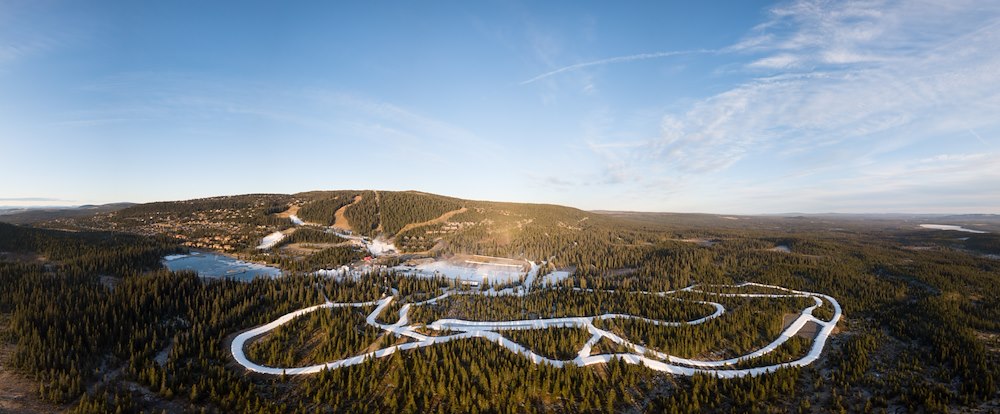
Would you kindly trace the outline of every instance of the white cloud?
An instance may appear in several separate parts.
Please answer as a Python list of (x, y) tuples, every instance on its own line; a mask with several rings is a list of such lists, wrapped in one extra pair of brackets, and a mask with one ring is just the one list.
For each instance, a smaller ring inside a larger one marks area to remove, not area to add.
[[(622, 161), (640, 158), (645, 162), (628, 164), (636, 174), (652, 180), (723, 172), (747, 157), (765, 158), (778, 163), (820, 153), (836, 146), (839, 152), (825, 162), (859, 168), (874, 168), (870, 161), (927, 141), (944, 143), (977, 128), (994, 129), (1000, 126), (1000, 6), (960, 1), (942, 6), (934, 2), (856, 1), (798, 1), (771, 10), (769, 21), (757, 26), (751, 34), (725, 51), (746, 56), (751, 75), (765, 72), (767, 76), (752, 77), (722, 92), (696, 102), (682, 111), (665, 114), (662, 120), (660, 137), (648, 140), (641, 148), (602, 148), (598, 152), (605, 160), (612, 179)], [(975, 191), (971, 183), (994, 190), (993, 203), (1000, 206), (1000, 181), (982, 181), (983, 176), (998, 178), (995, 161), (981, 160), (925, 169), (911, 163), (877, 177), (859, 171), (841, 171), (856, 178), (825, 182), (822, 192), (803, 191), (801, 197), (876, 193), (881, 189), (903, 197), (907, 188), (917, 197), (930, 189)]]
[[(985, 32), (979, 31), (946, 42), (964, 45), (955, 49), (943, 50), (932, 48), (878, 65), (865, 65), (805, 74), (753, 80), (704, 101), (685, 115), (683, 124), (691, 130), (690, 134), (704, 133), (705, 129), (696, 125), (708, 124), (726, 144), (763, 141), (785, 144), (855, 138), (893, 129), (929, 116), (944, 123), (957, 119), (964, 119), (973, 123), (993, 122), (981, 117), (983, 108), (995, 108), (1000, 99), (1000, 47), (1000, 30), (994, 25), (988, 25)], [(865, 61), (870, 63), (874, 59), (851, 59), (846, 56), (860, 56), (860, 53), (840, 50), (824, 50), (817, 54), (838, 62)], [(981, 109), (970, 113), (963, 113), (968, 109)], [(842, 54), (836, 58), (829, 58), (834, 54)], [(665, 135), (664, 140), (676, 139)]]
[[(788, 177), (784, 179), (763, 181), (728, 177), (724, 179), (696, 177), (688, 180), (712, 189), (699, 200), (702, 204), (689, 206), (688, 210), (726, 213), (827, 212), (863, 213), (884, 212), (921, 213), (945, 212), (956, 213), (998, 213), (996, 195), (1000, 178), (1000, 164), (990, 161), (1000, 157), (999, 153), (950, 153), (920, 159), (892, 161), (880, 160), (857, 160), (844, 167), (853, 173), (846, 176), (836, 176), (818, 180), (814, 177)], [(705, 200), (713, 204), (706, 208)]]
[(771, 56), (759, 59), (749, 64), (750, 67), (755, 68), (782, 69), (792, 68), (798, 66), (799, 62), (799, 58), (793, 55), (787, 54), (782, 54), (780, 55)]

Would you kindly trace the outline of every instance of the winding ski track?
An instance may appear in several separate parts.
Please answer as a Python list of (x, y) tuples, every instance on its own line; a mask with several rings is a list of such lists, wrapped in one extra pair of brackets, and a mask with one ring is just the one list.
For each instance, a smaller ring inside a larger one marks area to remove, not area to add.
[[(409, 324), (408, 312), (411, 307), (432, 303), (445, 298), (454, 293), (447, 292), (435, 298), (422, 302), (405, 304), (400, 308), (398, 321), (392, 324), (380, 324), (376, 319), (394, 300), (396, 296), (389, 296), (376, 301), (349, 303), (337, 303), (329, 302), (288, 313), (269, 323), (241, 333), (234, 338), (230, 349), (236, 362), (252, 372), (274, 375), (303, 375), (360, 364), (369, 358), (382, 358), (398, 352), (434, 345), (460, 339), (483, 338), (493, 342), (536, 363), (562, 367), (568, 365), (584, 366), (608, 362), (617, 357), (630, 364), (640, 364), (656, 371), (680, 375), (709, 374), (724, 378), (755, 376), (787, 367), (807, 366), (817, 360), (842, 314), (841, 306), (834, 298), (823, 294), (794, 290), (782, 287), (748, 282), (736, 285), (714, 285), (727, 288), (760, 287), (773, 289), (783, 292), (772, 294), (750, 293), (717, 293), (700, 291), (696, 284), (680, 290), (724, 297), (754, 297), (758, 298), (811, 297), (816, 304), (802, 310), (798, 316), (779, 336), (766, 346), (738, 357), (725, 360), (700, 360), (681, 358), (643, 347), (615, 334), (596, 327), (594, 321), (600, 319), (635, 319), (658, 325), (675, 326), (700, 324), (723, 315), (726, 310), (720, 302), (694, 301), (715, 307), (714, 314), (690, 321), (665, 321), (624, 314), (606, 314), (591, 316), (501, 321), (473, 321), (458, 319), (441, 319), (426, 325), (426, 329), (455, 332), (444, 336), (430, 336), (419, 333), (414, 329), (420, 326)], [(300, 367), (267, 367), (249, 360), (244, 352), (247, 342), (303, 315), (322, 309), (337, 307), (359, 307), (376, 305), (376, 309), (366, 317), (366, 323), (398, 336), (410, 337), (416, 341), (383, 348), (351, 357), (315, 365)], [(593, 335), (579, 351), (576, 358), (568, 360), (550, 359), (504, 337), (500, 332), (511, 330), (544, 329), (550, 327), (570, 327), (585, 328)], [(807, 354), (794, 361), (752, 368), (734, 369), (736, 364), (769, 354), (804, 328), (811, 321), (820, 327)], [(631, 350), (627, 353), (591, 354), (591, 348), (602, 338), (606, 338)], [(831, 321), (822, 321), (812, 315), (813, 310), (823, 305), (824, 298), (835, 308)], [(678, 291), (663, 292), (634, 292), (667, 296)]]

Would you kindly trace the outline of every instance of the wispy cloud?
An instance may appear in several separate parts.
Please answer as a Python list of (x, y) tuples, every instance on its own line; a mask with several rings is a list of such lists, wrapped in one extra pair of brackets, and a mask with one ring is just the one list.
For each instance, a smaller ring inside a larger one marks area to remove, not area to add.
[[(909, 2), (900, 4), (802, 1), (773, 11), (774, 18), (799, 24), (753, 44), (768, 55), (748, 65), (779, 70), (775, 75), (751, 80), (696, 104), (685, 113), (667, 115), (663, 122), (663, 136), (649, 145), (663, 158), (683, 169), (698, 171), (723, 169), (753, 151), (790, 151), (814, 148), (920, 125), (922, 134), (913, 136), (914, 141), (935, 133), (967, 130), (969, 125), (996, 124), (993, 112), (1000, 109), (1000, 27), (997, 18), (966, 20), (968, 33), (951, 33), (926, 40), (930, 28), (915, 23), (934, 21), (928, 15), (945, 20), (967, 17), (958, 10), (951, 17), (936, 10), (913, 10)], [(798, 62), (839, 64), (830, 68), (814, 68), (808, 72), (784, 71)], [(854, 59), (845, 56), (874, 56)], [(765, 60), (772, 65), (758, 65)]]
[(50, 48), (51, 46), (48, 42), (34, 41), (33, 42), (14, 44), (0, 44), (0, 63), (4, 63), (16, 61), (35, 54)]
[(422, 159), (432, 162), (448, 162), (447, 154), (460, 154), (468, 157), (483, 158), (506, 151), (498, 143), (489, 141), (463, 126), (390, 102), (365, 95), (324, 88), (285, 87), (189, 74), (150, 72), (122, 74), (81, 87), (86, 93), (98, 96), (102, 102), (109, 102), (107, 106), (64, 114), (62, 120), (54, 122), (54, 126), (99, 129), (111, 126), (142, 129), (144, 125), (170, 124), (181, 130), (207, 136), (227, 136), (233, 133), (233, 125), (259, 125), (263, 127), (244, 136), (244, 141), (262, 144), (274, 139), (295, 139), (299, 145), (316, 148), (330, 148), (347, 143), (365, 145), (397, 160)]
[(792, 68), (798, 66), (800, 63), (799, 58), (790, 54), (779, 54), (781, 55), (770, 56), (756, 60), (748, 65), (753, 68), (782, 69)]
[(671, 51), (644, 53), (613, 57), (609, 58), (578, 63), (546, 72), (518, 83), (520, 85), (527, 85), (549, 77), (590, 67), (606, 65), (616, 63), (620, 63), (661, 58), (682, 55), (713, 53), (713, 50), (699, 49), (700, 50), (678, 51)]
[[(0, 65), (7, 65), (49, 53), (55, 50), (62, 49), (79, 42), (83, 36), (78, 27), (70, 22), (51, 17), (53, 5), (39, 2), (7, 2), (0, 5)], [(34, 22), (26, 25), (25, 22)]]
[(374, 120), (377, 125), (387, 125), (416, 141), (425, 144), (432, 141), (443, 141), (457, 146), (474, 147), (480, 150), (497, 150), (498, 146), (494, 143), (485, 140), (463, 127), (428, 116), (398, 105), (365, 97), (335, 92), (310, 94), (310, 96), (344, 110), (349, 110), (362, 112), (366, 118)]
[(58, 198), (42, 197), (0, 197), (0, 207), (13, 208), (51, 207), (72, 206), (84, 204), (76, 200), (70, 200)]
[(761, 212), (783, 211), (782, 204), (787, 202), (787, 194), (793, 190), (798, 198), (804, 200), (803, 208), (813, 211), (871, 212), (876, 211), (911, 212), (956, 212), (971, 213), (996, 212), (996, 183), (1000, 181), (1000, 164), (992, 162), (1000, 153), (958, 153), (940, 155), (922, 159), (872, 163), (861, 168), (852, 176), (827, 181), (809, 186), (792, 187), (774, 183), (758, 183), (732, 189)]
[[(906, 188), (915, 189), (914, 198), (931, 186), (972, 189), (966, 182), (989, 186), (1000, 195), (1000, 185), (976, 178), (998, 173), (988, 160), (956, 164), (947, 168), (921, 169), (909, 164), (879, 181), (861, 171), (849, 171), (842, 168), (874, 168), (869, 163), (884, 155), (929, 140), (945, 140), (969, 133), (987, 145), (973, 130), (1000, 128), (996, 114), (1000, 112), (1000, 4), (984, 5), (980, 2), (957, 2), (940, 5), (936, 2), (858, 1), (831, 2), (802, 0), (771, 9), (768, 20), (723, 53), (746, 57), (745, 68), (748, 78), (725, 91), (696, 101), (682, 111), (667, 113), (662, 118), (660, 135), (635, 148), (606, 145), (592, 150), (605, 160), (608, 180), (615, 180), (623, 160), (642, 160), (628, 163), (633, 172), (647, 181), (728, 171), (735, 164), (749, 157), (781, 163), (837, 148), (824, 162), (841, 166), (840, 174), (854, 175), (850, 180), (826, 182), (825, 192), (858, 194), (870, 190), (864, 183), (883, 182), (888, 192), (901, 192)], [(999, 206), (1000, 196), (992, 196)], [(934, 179), (938, 173), (947, 179)]]
[(970, 129), (967, 131), (975, 138), (984, 145), (988, 147), (992, 146), (977, 133), (974, 130)]
[(58, 198), (36, 197), (11, 197), (6, 198), (0, 198), (0, 202), (64, 202), (69, 200), (60, 199)]

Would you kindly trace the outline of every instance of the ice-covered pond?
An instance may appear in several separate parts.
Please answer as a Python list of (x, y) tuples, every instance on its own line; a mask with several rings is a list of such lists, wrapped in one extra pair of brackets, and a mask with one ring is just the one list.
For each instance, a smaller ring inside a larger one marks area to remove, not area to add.
[(445, 261), (435, 261), (414, 266), (397, 266), (392, 269), (411, 276), (422, 277), (433, 277), (438, 276), (470, 283), (510, 283), (520, 280), (521, 276), (525, 274), (521, 266), (504, 264), (483, 263), (467, 261), (466, 263), (456, 263)]
[(920, 224), (921, 228), (929, 229), (958, 231), (972, 233), (976, 233), (980, 234), (987, 233), (989, 232), (983, 231), (970, 229), (955, 225), (931, 224)]
[(277, 268), (243, 261), (228, 256), (207, 252), (194, 252), (186, 255), (168, 255), (162, 261), (167, 268), (172, 271), (188, 270), (197, 272), (201, 277), (216, 278), (227, 278), (244, 281), (248, 281), (258, 277), (275, 277), (280, 276), (281, 270)]

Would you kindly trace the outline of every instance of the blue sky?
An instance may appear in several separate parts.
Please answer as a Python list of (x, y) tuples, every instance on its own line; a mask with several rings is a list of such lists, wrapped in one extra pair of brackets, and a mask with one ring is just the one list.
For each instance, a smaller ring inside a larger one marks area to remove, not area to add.
[(212, 195), (338, 189), (420, 190), (466, 198), (564, 204), (589, 209), (731, 213), (854, 212), (1000, 213), (1000, 2), (936, 1), (646, 2), (314, 2), (67, 2), (2, 0), (0, 8), (0, 205), (69, 204), (187, 199)]

